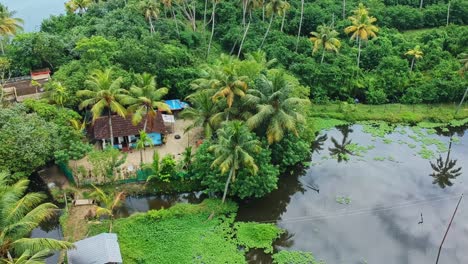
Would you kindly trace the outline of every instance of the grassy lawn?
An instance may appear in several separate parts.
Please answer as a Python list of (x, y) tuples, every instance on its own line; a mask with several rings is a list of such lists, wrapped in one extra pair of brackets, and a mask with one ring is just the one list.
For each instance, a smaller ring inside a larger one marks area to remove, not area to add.
[[(234, 223), (235, 212), (237, 211), (237, 205), (229, 202), (223, 205), (219, 200), (208, 199), (197, 205), (189, 204), (178, 204), (168, 209), (153, 211), (143, 214), (136, 214), (127, 218), (115, 220), (113, 232), (117, 233), (124, 263), (216, 263), (246, 263), (245, 252), (248, 248), (262, 248), (265, 252), (272, 253), (272, 242), (283, 232), (273, 224), (241, 223)], [(92, 235), (108, 231), (108, 222), (97, 225), (91, 225), (90, 230)]]
[(464, 103), (456, 116), (455, 114), (456, 108), (456, 104), (432, 105), (408, 105), (396, 104), (374, 105), (336, 103), (336, 104), (316, 105), (318, 104), (312, 105), (312, 110), (309, 116), (313, 118), (329, 118), (343, 120), (351, 122), (362, 121), (379, 120), (394, 123), (418, 123), (423, 121), (430, 122), (448, 123), (454, 120), (462, 120), (468, 118), (468, 105)]

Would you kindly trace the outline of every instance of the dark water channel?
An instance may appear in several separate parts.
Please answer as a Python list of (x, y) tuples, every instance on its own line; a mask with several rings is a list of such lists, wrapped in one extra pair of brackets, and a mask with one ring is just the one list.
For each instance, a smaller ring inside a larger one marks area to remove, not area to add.
[[(42, 224), (37, 228), (32, 231), (31, 236), (33, 238), (51, 238), (59, 240), (63, 239), (62, 231), (59, 222), (60, 211), (57, 211), (54, 217), (53, 217), (48, 221)], [(37, 173), (34, 173), (30, 178), (30, 183), (28, 192), (42, 192), (48, 195), (48, 199), (44, 202), (51, 202), (52, 198), (50, 194), (47, 186)], [(50, 257), (46, 259), (46, 264), (54, 264), (58, 263), (59, 257), (59, 253), (57, 252)]]
[[(457, 143), (451, 143), (449, 160), (458, 160), (450, 171), (461, 174), (450, 182), (454, 185), (443, 188), (433, 182), (434, 178), (429, 175), (434, 172), (430, 162), (437, 163), (436, 159), (439, 155), (435, 150), (435, 146), (427, 146), (437, 154), (431, 159), (424, 159), (418, 153), (422, 147), (421, 143), (409, 146), (413, 132), (407, 128), (399, 128), (407, 132), (393, 133), (385, 136), (386, 140), (363, 133), (361, 124), (347, 127), (342, 127), (322, 133), (319, 148), (313, 154), (310, 168), (297, 171), (281, 179), (278, 190), (263, 198), (241, 202), (237, 220), (246, 221), (262, 221), (275, 223), (287, 231), (275, 244), (275, 249), (298, 250), (309, 251), (329, 264), (356, 264), (373, 263), (418, 264), (435, 263), (438, 248), (460, 195), (465, 191), (465, 197), (461, 204), (444, 245), (439, 263), (455, 264), (468, 263), (468, 198), (466, 194), (468, 187), (466, 166), (468, 162), (468, 135), (462, 128), (458, 132), (447, 132), (426, 136), (442, 141), (447, 148), (450, 146), (450, 135), (457, 135)], [(333, 154), (346, 152), (344, 145), (356, 143), (361, 146), (375, 146), (360, 157), (348, 154), (349, 160), (329, 157)], [(271, 263), (271, 259), (260, 251), (252, 251), (249, 256), (252, 263)], [(446, 163), (448, 151), (441, 151), (442, 161)], [(440, 164), (443, 169), (449, 166)]]

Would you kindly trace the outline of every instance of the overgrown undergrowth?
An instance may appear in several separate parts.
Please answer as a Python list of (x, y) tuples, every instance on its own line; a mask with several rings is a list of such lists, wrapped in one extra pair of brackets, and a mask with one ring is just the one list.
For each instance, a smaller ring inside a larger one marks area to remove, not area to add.
[(455, 116), (457, 106), (449, 104), (433, 105), (406, 105), (398, 104), (376, 105), (337, 103), (338, 104), (313, 105), (310, 117), (315, 118), (322, 118), (343, 120), (348, 122), (365, 121), (385, 121), (391, 123), (407, 123), (416, 124), (424, 121), (429, 122), (448, 123), (454, 120), (460, 120), (468, 118), (468, 104), (463, 105)]
[[(245, 254), (248, 249), (255, 248), (263, 249), (267, 253), (273, 253), (272, 243), (283, 231), (273, 224), (266, 224), (238, 222), (234, 223), (237, 207), (236, 203), (228, 202), (222, 205), (219, 200), (207, 199), (199, 204), (178, 204), (168, 209), (155, 210), (116, 220), (113, 232), (117, 233), (124, 263), (234, 263), (246, 263)], [(107, 223), (90, 226), (91, 235), (107, 231)]]

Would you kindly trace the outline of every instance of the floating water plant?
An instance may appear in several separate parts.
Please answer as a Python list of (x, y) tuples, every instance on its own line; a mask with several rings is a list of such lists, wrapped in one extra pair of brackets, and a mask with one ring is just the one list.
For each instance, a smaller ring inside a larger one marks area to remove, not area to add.
[(344, 204), (349, 205), (351, 203), (351, 199), (348, 197), (343, 196), (340, 196), (336, 197), (336, 202), (340, 204)]
[(423, 146), (421, 150), (418, 153), (422, 158), (427, 159), (432, 159), (434, 156), (434, 152), (429, 149), (425, 146)]

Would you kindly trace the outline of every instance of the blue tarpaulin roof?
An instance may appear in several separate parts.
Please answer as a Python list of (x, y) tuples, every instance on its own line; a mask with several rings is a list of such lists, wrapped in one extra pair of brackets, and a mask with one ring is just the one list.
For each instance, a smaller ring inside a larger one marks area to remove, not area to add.
[(171, 111), (172, 110), (181, 110), (187, 107), (188, 105), (187, 103), (183, 102), (178, 99), (175, 99), (171, 100), (166, 100), (165, 103), (169, 105)]
[(161, 145), (162, 143), (162, 137), (160, 133), (150, 133), (147, 135), (151, 138), (154, 145)]

